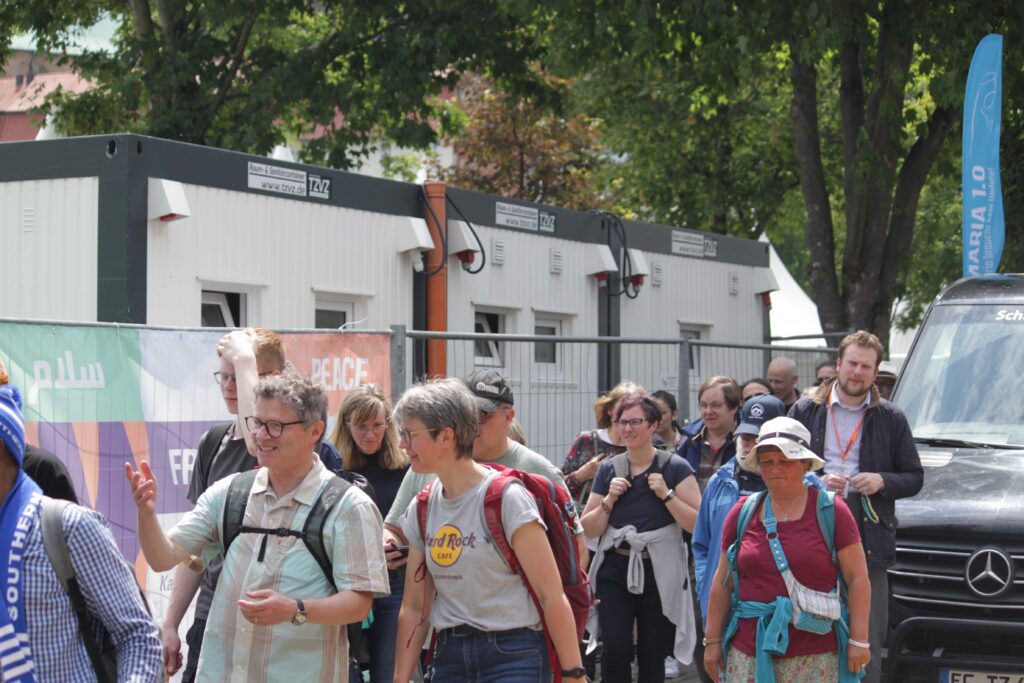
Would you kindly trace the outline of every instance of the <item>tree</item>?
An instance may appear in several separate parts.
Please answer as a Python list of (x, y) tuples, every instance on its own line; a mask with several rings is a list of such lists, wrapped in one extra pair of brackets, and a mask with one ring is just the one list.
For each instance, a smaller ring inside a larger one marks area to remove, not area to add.
[[(1014, 33), (1024, 26), (1024, 12), (1018, 4), (1006, 2), (931, 3), (924, 0), (857, 0), (786, 3), (743, 2), (725, 4), (712, 0), (670, 4), (641, 0), (627, 4), (562, 0), (550, 4), (560, 17), (552, 52), (556, 61), (578, 73), (590, 73), (593, 64), (628, 60), (667, 61), (678, 65), (713, 98), (733, 100), (744, 84), (757, 91), (763, 83), (747, 81), (753, 65), (782, 50), (788, 71), (788, 108), (793, 157), (806, 212), (806, 239), (810, 258), (809, 279), (825, 331), (867, 328), (888, 339), (893, 298), (908, 276), (918, 206), (928, 175), (947, 138), (957, 139), (963, 83), (975, 43), (988, 32)], [(1003, 91), (1018, 102), (1016, 75), (1007, 74)], [(1018, 64), (1016, 41), (1008, 40), (1007, 64)]]
[(585, 77), (573, 81), (574, 105), (602, 120), (603, 139), (609, 151), (608, 162), (598, 174), (598, 182), (615, 189), (616, 202), (638, 218), (690, 228), (754, 238), (770, 228), (778, 229), (777, 217), (787, 190), (797, 186), (792, 157), (792, 136), (786, 123), (780, 93), (785, 92), (785, 73), (776, 55), (768, 55), (762, 60), (752, 60), (742, 81), (728, 91), (716, 91), (701, 84), (690, 60), (665, 59), (661, 54), (638, 54), (594, 65)]
[[(464, 69), (490, 70), (516, 84), (529, 78), (525, 63), (534, 51), (529, 12), (516, 3), (497, 0), (465, 3), (425, 0), (410, 3), (345, 1), (325, 4), (311, 0), (271, 0), (241, 4), (224, 0), (131, 0), (78, 2), (105, 9), (121, 23), (113, 53), (91, 52), (74, 58), (75, 68), (97, 86), (84, 94), (56, 93), (45, 106), (61, 131), (78, 134), (123, 130), (262, 154), (287, 139), (306, 139), (304, 158), (346, 168), (383, 138), (401, 146), (423, 147), (434, 140), (432, 96), (455, 84)], [(60, 45), (72, 24), (47, 17), (29, 19), (43, 46)]]
[(598, 122), (586, 114), (562, 115), (558, 102), (557, 93), (565, 93), (568, 83), (541, 73), (538, 78), (555, 94), (520, 96), (502, 90), (493, 79), (469, 73), (461, 81), (452, 104), (461, 111), (463, 122), (460, 129), (446, 136), (445, 142), (451, 145), (455, 154), (455, 163), (449, 167), (435, 163), (435, 172), (447, 182), (460, 187), (535, 202), (543, 202), (583, 210), (605, 208), (608, 202), (600, 196), (591, 178), (601, 162), (602, 147)]

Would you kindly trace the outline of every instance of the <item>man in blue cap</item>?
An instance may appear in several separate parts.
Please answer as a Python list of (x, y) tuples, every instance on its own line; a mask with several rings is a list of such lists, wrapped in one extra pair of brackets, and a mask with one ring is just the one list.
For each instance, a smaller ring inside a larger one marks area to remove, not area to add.
[[(20, 392), (13, 385), (0, 386), (0, 555), (6, 563), (0, 618), (0, 678), (7, 683), (27, 681), (96, 681), (96, 674), (83, 638), (74, 607), (50, 563), (43, 541), (40, 519), (41, 507), (49, 504), (38, 486), (22, 469), (25, 446)], [(94, 623), (102, 623), (116, 650), (117, 680), (135, 683), (156, 683), (162, 679), (161, 652), (157, 629), (145, 608), (131, 569), (119, 551), (109, 527), (99, 513), (70, 503), (62, 512), (61, 525), (72, 567)]]

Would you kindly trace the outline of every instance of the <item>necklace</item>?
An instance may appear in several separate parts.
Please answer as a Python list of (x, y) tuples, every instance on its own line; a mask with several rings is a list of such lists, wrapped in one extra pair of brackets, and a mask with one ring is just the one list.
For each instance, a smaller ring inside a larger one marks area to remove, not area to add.
[(781, 521), (786, 522), (790, 521), (791, 513), (794, 514), (798, 510), (802, 509), (805, 505), (805, 501), (802, 495), (798, 495), (796, 502), (795, 500), (796, 505), (791, 503), (783, 512), (781, 516)]

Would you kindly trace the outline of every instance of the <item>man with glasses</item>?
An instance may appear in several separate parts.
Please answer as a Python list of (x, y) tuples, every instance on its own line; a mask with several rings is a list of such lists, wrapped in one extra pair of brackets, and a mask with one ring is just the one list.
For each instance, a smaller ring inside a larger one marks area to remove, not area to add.
[[(545, 457), (510, 438), (509, 429), (515, 416), (513, 391), (505, 378), (495, 370), (484, 369), (472, 372), (462, 380), (474, 396), (479, 412), (480, 425), (478, 434), (473, 443), (473, 459), (479, 462), (490, 462), (531, 473), (538, 474), (565, 488), (563, 473)], [(385, 522), (385, 544), (407, 545), (399, 527), (399, 521), (416, 495), (424, 486), (436, 477), (431, 474), (417, 474), (410, 469), (406, 474)], [(392, 569), (405, 563), (397, 551), (389, 554), (388, 558)], [(585, 541), (581, 527), (577, 530), (582, 552), (586, 558)]]
[[(254, 411), (254, 389), (259, 378), (280, 374), (286, 365), (284, 344), (278, 334), (266, 328), (250, 328), (225, 334), (217, 345), (219, 367), (213, 378), (219, 386), (227, 411), (234, 416), (234, 420), (211, 428), (200, 440), (197, 457), (186, 497), (194, 504), (212, 484), (227, 476), (258, 467), (255, 448), (246, 420)], [(188, 660), (181, 678), (183, 683), (194, 681), (208, 615), (223, 561), (219, 555), (205, 564), (207, 569), (197, 571), (183, 564), (176, 569), (170, 598), (161, 629), (165, 671), (172, 675), (181, 667), (182, 661), (179, 626), (190, 603), (199, 588), (194, 621), (187, 633)], [(341, 467), (341, 457), (329, 441), (323, 440), (319, 447), (321, 461), (329, 470), (338, 471)]]
[[(295, 679), (348, 683), (348, 643), (345, 625), (364, 620), (375, 597), (389, 593), (383, 548), (379, 543), (383, 531), (380, 513), (369, 497), (356, 486), (347, 486), (328, 507), (318, 532), (330, 560), (333, 587), (305, 542), (282, 531), (300, 532), (317, 499), (336, 475), (322, 465), (315, 453), (326, 428), (327, 396), (323, 388), (291, 371), (262, 379), (257, 386), (254, 414), (246, 419), (260, 464), (247, 497), (243, 525), (226, 552), (221, 576), (208, 617), (209, 632), (218, 635), (204, 644), (197, 676), (203, 680), (281, 681)], [(155, 571), (165, 571), (212, 547), (222, 552), (225, 513), (232, 476), (214, 483), (183, 518), (166, 534), (157, 520), (157, 482), (147, 462), (140, 463), (139, 473), (125, 465), (138, 511), (138, 536), (146, 560)]]

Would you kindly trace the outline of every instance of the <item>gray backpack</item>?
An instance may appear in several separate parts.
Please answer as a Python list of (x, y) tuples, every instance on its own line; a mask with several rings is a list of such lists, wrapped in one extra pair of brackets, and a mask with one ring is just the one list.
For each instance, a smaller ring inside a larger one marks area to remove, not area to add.
[[(118, 673), (116, 651), (113, 641), (103, 625), (90, 617), (86, 601), (78, 582), (71, 560), (62, 524), (63, 511), (71, 502), (43, 497), (40, 509), (41, 533), (46, 553), (57, 577), (69, 597), (78, 621), (80, 634), (99, 683), (117, 683)], [(139, 592), (146, 609), (150, 611), (149, 605), (140, 587)]]

